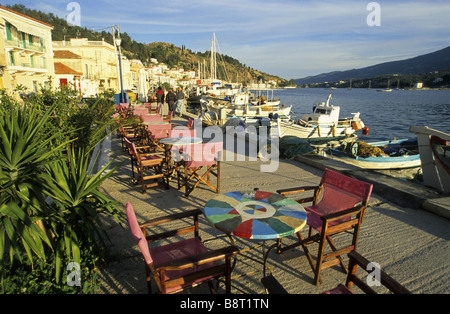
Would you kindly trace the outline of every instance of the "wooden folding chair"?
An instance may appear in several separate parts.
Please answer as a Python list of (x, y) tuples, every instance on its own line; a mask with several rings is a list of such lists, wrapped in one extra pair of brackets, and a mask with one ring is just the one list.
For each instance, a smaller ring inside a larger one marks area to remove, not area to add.
[[(367, 294), (377, 294), (375, 287), (380, 286), (384, 287), (394, 294), (410, 294), (412, 293), (386, 273), (357, 252), (353, 250), (353, 252), (348, 253), (349, 261), (349, 273), (348, 273), (345, 285), (341, 284), (334, 288), (323, 293), (324, 294), (353, 294), (352, 288), (354, 284)], [(366, 277), (366, 282), (357, 276), (357, 271), (359, 265), (366, 272), (372, 274), (371, 279), (371, 284), (369, 285)], [(379, 282), (375, 282), (376, 279)]]
[[(157, 179), (163, 178), (164, 175), (162, 169), (163, 157), (152, 153), (140, 153), (138, 149), (134, 143), (132, 143), (127, 139), (124, 140), (128, 149), (131, 161), (132, 171), (133, 184), (141, 183), (141, 189), (143, 194), (146, 193), (146, 188), (154, 187), (159, 185), (159, 180)], [(147, 183), (148, 180), (154, 180), (150, 183)], [(150, 170), (153, 174), (147, 174)], [(137, 173), (137, 178), (135, 178), (135, 173)], [(144, 147), (148, 149), (148, 146)]]
[[(185, 188), (185, 196), (187, 199), (194, 189), (201, 183), (203, 183), (210, 187), (215, 192), (219, 193), (220, 189), (220, 161), (222, 156), (223, 146), (223, 142), (211, 142), (209, 143), (195, 144), (183, 146), (182, 151), (184, 156), (184, 159), (180, 161), (177, 169), (178, 189)], [(216, 176), (216, 185), (214, 185), (211, 179), (211, 175)]]
[[(156, 283), (159, 294), (175, 293), (200, 284), (208, 282), (211, 292), (215, 293), (211, 280), (225, 277), (225, 290), (227, 294), (231, 293), (231, 258), (240, 251), (234, 246), (225, 247), (214, 250), (208, 250), (200, 240), (198, 224), (198, 217), (202, 212), (198, 210), (185, 211), (181, 213), (155, 219), (139, 225), (131, 203), (127, 203), (126, 207), (127, 217), (132, 235), (144, 257), (148, 292), (152, 294), (152, 276)], [(194, 218), (191, 226), (183, 227), (158, 234), (146, 235), (146, 229), (155, 229), (159, 225), (181, 220), (186, 218)], [(149, 247), (149, 243), (171, 237), (183, 235), (189, 233), (194, 233), (194, 237), (177, 241), (164, 245)]]
[[(360, 227), (366, 210), (373, 186), (371, 184), (325, 169), (319, 186), (308, 187), (279, 190), (277, 192), (284, 195), (308, 191), (314, 191), (313, 197), (300, 199), (296, 201), (300, 203), (312, 202), (312, 206), (306, 207), (307, 215), (307, 223), (310, 227), (308, 236), (305, 240), (300, 232), (297, 233), (298, 241), (290, 246), (282, 247), (281, 241), (278, 242), (278, 252), (280, 253), (287, 250), (301, 245), (312, 268), (314, 273), (314, 282), (317, 286), (320, 281), (320, 274), (322, 270), (333, 266), (339, 263), (345, 272), (348, 271), (340, 255), (356, 250)], [(352, 234), (350, 243), (346, 245), (341, 244), (342, 247), (338, 249), (331, 237), (344, 232)], [(316, 242), (319, 244), (316, 263), (315, 264), (307, 246)], [(325, 246), (327, 242), (331, 248), (331, 252), (325, 253)], [(313, 235), (313, 229), (317, 232)]]
[(169, 137), (170, 133), (172, 129), (172, 125), (170, 124), (157, 124), (155, 125), (148, 125), (146, 129), (148, 131), (146, 136), (144, 137), (149, 140), (148, 141), (147, 145), (153, 147), (154, 151), (159, 151), (163, 152), (164, 148), (159, 142), (160, 139)]

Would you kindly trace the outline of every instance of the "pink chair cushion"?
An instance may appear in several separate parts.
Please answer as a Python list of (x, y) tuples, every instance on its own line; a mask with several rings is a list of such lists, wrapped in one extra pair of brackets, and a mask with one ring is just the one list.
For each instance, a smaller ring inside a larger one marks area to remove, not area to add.
[[(193, 238), (169, 244), (164, 246), (152, 248), (150, 249), (150, 253), (153, 258), (155, 268), (165, 263), (183, 258), (197, 255), (208, 252), (208, 250), (198, 238)], [(181, 277), (219, 265), (216, 261), (208, 263), (196, 267), (173, 271), (165, 271), (165, 281)], [(178, 286), (168, 288), (167, 293), (175, 291), (187, 286), (192, 286), (192, 281)], [(214, 274), (197, 279), (194, 283), (198, 283), (212, 278), (223, 273)]]
[(332, 289), (322, 293), (323, 294), (353, 294), (347, 287), (341, 284), (338, 285), (338, 286)]

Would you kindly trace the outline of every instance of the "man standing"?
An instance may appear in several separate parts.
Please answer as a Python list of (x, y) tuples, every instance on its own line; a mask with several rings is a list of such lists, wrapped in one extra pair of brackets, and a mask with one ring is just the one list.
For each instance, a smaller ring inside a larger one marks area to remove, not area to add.
[(169, 112), (170, 111), (174, 112), (175, 110), (175, 103), (177, 99), (176, 95), (174, 94), (172, 89), (169, 89), (168, 94), (166, 96), (166, 100), (168, 104), (169, 108)]
[(184, 104), (185, 96), (184, 92), (183, 92), (181, 87), (178, 87), (176, 94), (177, 100), (177, 110), (179, 114), (180, 117), (182, 117), (182, 114), (184, 110)]

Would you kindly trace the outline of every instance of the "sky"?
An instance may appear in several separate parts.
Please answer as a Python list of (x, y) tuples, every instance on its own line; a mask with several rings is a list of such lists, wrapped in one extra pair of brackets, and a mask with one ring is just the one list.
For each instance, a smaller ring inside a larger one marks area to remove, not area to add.
[[(385, 62), (401, 60), (433, 52), (450, 46), (450, 0), (407, 1), (401, 0), (372, 1), (366, 0), (221, 0), (167, 0), (163, 1), (145, 0), (34, 0), (14, 1), (0, 0), (0, 4), (22, 4), (29, 8), (51, 13), (90, 29), (111, 31), (111, 25), (119, 25), (121, 33), (125, 32), (133, 39), (140, 43), (165, 42), (196, 51), (204, 52), (210, 49), (212, 37), (215, 32), (220, 53), (233, 57), (249, 67), (290, 80), (333, 71), (342, 71), (369, 66)], [(74, 8), (72, 1), (77, 3), (79, 10)], [(73, 19), (79, 11), (79, 20)]]

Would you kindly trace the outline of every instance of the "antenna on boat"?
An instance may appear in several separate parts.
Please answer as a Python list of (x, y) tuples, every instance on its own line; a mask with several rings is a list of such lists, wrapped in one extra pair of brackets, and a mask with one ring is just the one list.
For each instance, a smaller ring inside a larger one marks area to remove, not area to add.
[(328, 108), (329, 105), (330, 99), (331, 101), (332, 93), (330, 93), (327, 99), (326, 105)]

